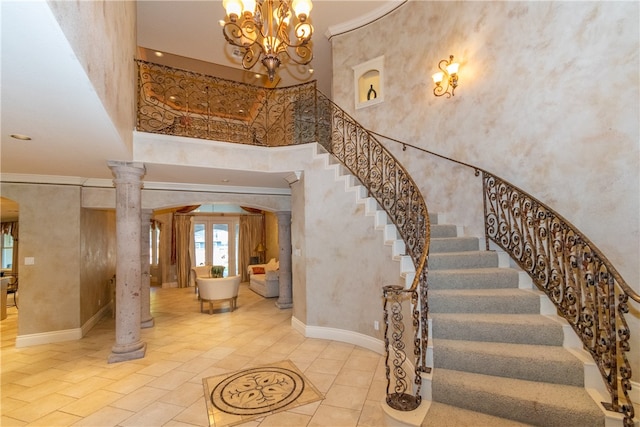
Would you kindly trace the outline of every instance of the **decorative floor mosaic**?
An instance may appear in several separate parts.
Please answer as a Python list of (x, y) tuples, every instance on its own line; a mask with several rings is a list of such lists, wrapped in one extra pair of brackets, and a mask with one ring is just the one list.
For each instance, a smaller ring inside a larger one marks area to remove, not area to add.
[(210, 426), (215, 427), (231, 426), (324, 399), (322, 395), (290, 360), (285, 360), (274, 364), (241, 370), (234, 373), (204, 378), (203, 383), (207, 405)]

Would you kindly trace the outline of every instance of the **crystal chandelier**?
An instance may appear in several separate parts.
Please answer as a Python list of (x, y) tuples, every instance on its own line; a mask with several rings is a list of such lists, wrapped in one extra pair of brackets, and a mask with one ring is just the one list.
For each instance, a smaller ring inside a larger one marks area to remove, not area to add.
[[(307, 21), (312, 7), (312, 0), (223, 0), (223, 6), (226, 11), (227, 15), (223, 25), (223, 33), (229, 44), (240, 48), (243, 53), (242, 64), (245, 69), (250, 69), (260, 60), (267, 69), (269, 80), (273, 81), (277, 69), (281, 63), (280, 55), (284, 54), (297, 64), (304, 65), (308, 64), (313, 58), (310, 42), (313, 31), (312, 25)], [(290, 26), (290, 22), (294, 14), (298, 21), (295, 27)]]

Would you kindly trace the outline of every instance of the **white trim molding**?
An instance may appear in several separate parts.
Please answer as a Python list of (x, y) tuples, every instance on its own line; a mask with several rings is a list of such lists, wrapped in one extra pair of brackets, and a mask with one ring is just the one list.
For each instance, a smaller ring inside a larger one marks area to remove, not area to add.
[(61, 330), (48, 332), (24, 335), (17, 335), (15, 344), (16, 348), (30, 347), (31, 346), (67, 341), (78, 340), (82, 338), (82, 328), (75, 328), (73, 329)]
[(330, 26), (325, 33), (325, 37), (330, 40), (334, 36), (351, 31), (371, 23), (398, 8), (409, 0), (388, 0), (375, 10), (346, 22)]
[(380, 354), (384, 354), (384, 341), (356, 332), (341, 329), (306, 325), (292, 315), (291, 322), (293, 329), (299, 332), (306, 337), (311, 338), (316, 338), (343, 342), (359, 346)]
[(106, 314), (111, 312), (111, 302), (103, 307), (80, 328), (77, 328), (25, 335), (19, 335), (16, 337), (15, 348), (21, 348), (58, 342), (71, 341), (80, 339), (102, 319)]

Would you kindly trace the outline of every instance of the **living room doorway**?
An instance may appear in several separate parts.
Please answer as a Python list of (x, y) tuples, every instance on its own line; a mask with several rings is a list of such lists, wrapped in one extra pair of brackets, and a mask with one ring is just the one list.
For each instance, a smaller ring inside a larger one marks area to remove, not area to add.
[(195, 265), (221, 265), (225, 266), (224, 277), (237, 275), (238, 269), (238, 255), (239, 223), (238, 218), (224, 218), (212, 217), (208, 218), (196, 217), (194, 221), (193, 249)]

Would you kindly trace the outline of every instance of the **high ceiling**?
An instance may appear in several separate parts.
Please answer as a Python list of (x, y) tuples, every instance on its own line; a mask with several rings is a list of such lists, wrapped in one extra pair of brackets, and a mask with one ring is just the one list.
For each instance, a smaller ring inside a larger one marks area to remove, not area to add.
[[(53, 182), (81, 184), (91, 180), (112, 180), (111, 172), (106, 166), (107, 160), (131, 159), (131, 154), (123, 143), (82, 67), (60, 29), (45, 1), (4, 1), (0, 3), (2, 55), (0, 172), (3, 181), (9, 179), (24, 182)], [(233, 56), (225, 41), (218, 21), (225, 17), (221, 0), (199, 1), (143, 1), (137, 2), (137, 29), (138, 45), (144, 48), (230, 67), (242, 73), (238, 58)], [(312, 75), (306, 70), (280, 69), (278, 86), (286, 86), (316, 79), (321, 91), (330, 97), (332, 67), (329, 35), (335, 35), (366, 24), (404, 3), (404, 0), (353, 0), (349, 1), (315, 0), (310, 20), (314, 27)], [(218, 174), (231, 173), (227, 171), (149, 167), (153, 182), (181, 182), (199, 184)], [(276, 185), (286, 187), (286, 182), (274, 176), (265, 178), (259, 174), (243, 173), (242, 184), (248, 186), (263, 187)], [(26, 134), (33, 139), (26, 141), (12, 138), (10, 134)]]
[[(240, 58), (233, 56), (233, 49), (224, 39), (219, 21), (226, 16), (221, 0), (201, 1), (145, 1), (137, 2), (138, 38), (138, 46), (241, 69)], [(317, 79), (319, 88), (326, 95), (331, 96), (331, 85), (332, 63), (329, 37), (369, 23), (403, 2), (399, 0), (352, 0), (348, 1), (326, 0), (314, 0), (310, 20), (314, 28), (312, 40), (314, 58), (310, 65), (313, 70), (312, 74), (308, 72), (308, 67), (281, 67), (278, 74), (281, 79), (279, 86), (288, 86)], [(253, 70), (264, 74), (264, 67), (258, 63)]]

